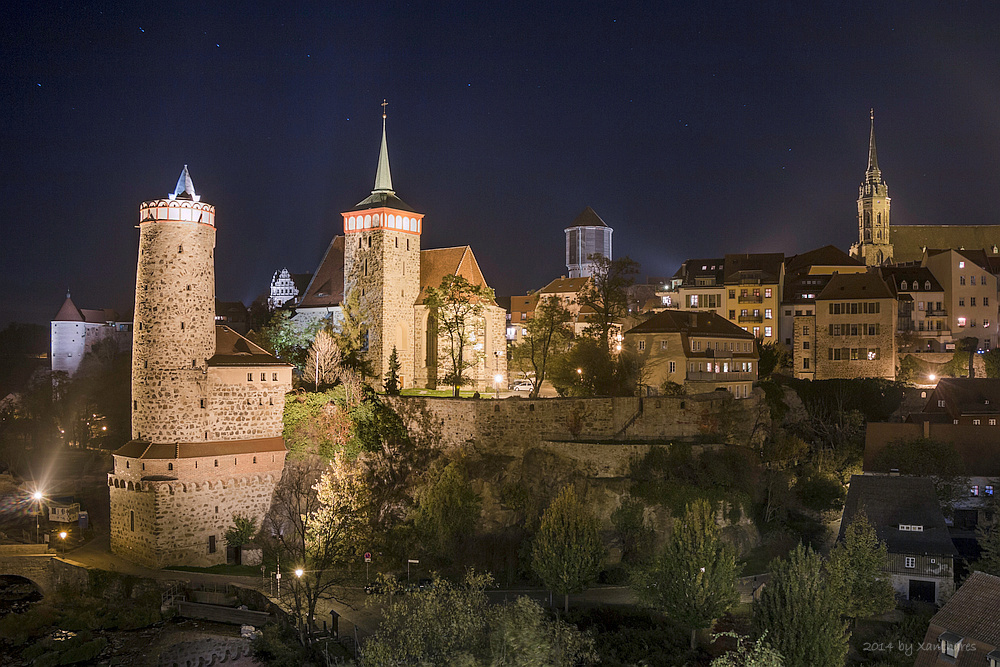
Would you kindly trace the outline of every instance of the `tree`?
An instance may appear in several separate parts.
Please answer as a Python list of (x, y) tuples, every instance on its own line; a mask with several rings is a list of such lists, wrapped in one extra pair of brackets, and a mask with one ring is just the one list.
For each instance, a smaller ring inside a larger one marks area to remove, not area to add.
[(759, 354), (758, 373), (760, 381), (766, 379), (773, 373), (781, 371), (790, 365), (791, 361), (790, 354), (784, 346), (778, 343), (760, 343), (758, 339), (757, 345)]
[(710, 667), (781, 667), (785, 664), (782, 655), (768, 644), (766, 633), (753, 641), (734, 632), (723, 632), (714, 636), (717, 641), (721, 636), (736, 640), (736, 647), (713, 660)]
[(775, 559), (770, 565), (771, 577), (753, 608), (753, 626), (758, 633), (767, 632), (767, 642), (783, 656), (788, 667), (842, 667), (847, 653), (849, 635), (845, 622), (841, 620), (838, 600), (823, 577), (822, 557), (811, 549), (800, 544), (789, 556), (787, 560)]
[(384, 382), (384, 388), (387, 395), (400, 395), (399, 378), (399, 372), (401, 368), (396, 347), (394, 345), (388, 361), (388, 370)]
[(980, 557), (970, 569), (977, 570), (996, 576), (1000, 576), (1000, 515), (997, 511), (998, 502), (994, 499), (991, 504), (993, 519), (990, 523), (980, 523), (976, 530), (976, 536), (980, 549)]
[(564, 596), (564, 609), (568, 612), (569, 594), (581, 591), (598, 575), (605, 553), (599, 534), (599, 523), (587, 507), (577, 496), (572, 486), (567, 484), (543, 514), (532, 548), (532, 569), (542, 580), (547, 587)]
[(713, 507), (707, 500), (699, 499), (687, 506), (684, 516), (676, 521), (670, 540), (661, 552), (647, 565), (637, 568), (632, 577), (632, 588), (642, 602), (689, 628), (692, 651), (696, 648), (696, 630), (708, 627), (719, 617), (739, 602), (736, 582), (738, 571), (735, 549), (721, 541)]
[(340, 378), (342, 361), (341, 353), (332, 336), (326, 329), (319, 329), (316, 334), (308, 351), (304, 367), (305, 377), (313, 379), (315, 390), (318, 391), (320, 384), (329, 385), (335, 384)]
[(445, 364), (446, 369), (441, 379), (454, 388), (454, 396), (459, 396), (460, 387), (468, 383), (465, 371), (480, 362), (482, 354), (476, 340), (487, 335), (483, 327), (482, 316), (486, 306), (494, 300), (494, 292), (486, 285), (476, 285), (459, 275), (447, 274), (437, 288), (428, 287), (425, 303), (434, 313), (439, 333), (443, 333), (447, 343), (440, 355)]
[(471, 534), (481, 513), (481, 499), (471, 487), (463, 465), (459, 462), (453, 461), (444, 468), (429, 485), (421, 496), (415, 520), (416, 529), (424, 536), (425, 543), (436, 545), (439, 554), (443, 554), (451, 549), (460, 536)]
[(534, 374), (533, 386), (530, 397), (537, 398), (546, 373), (551, 354), (557, 352), (572, 336), (572, 330), (570, 326), (571, 314), (559, 298), (555, 296), (542, 297), (538, 301), (532, 319), (527, 322), (524, 328), (527, 332), (519, 346), (521, 355), (529, 362)]
[(568, 351), (554, 359), (550, 376), (552, 383), (561, 395), (582, 396), (635, 396), (638, 381), (641, 379), (641, 368), (636, 355), (629, 349), (615, 355), (596, 338), (582, 337), (577, 339)]
[(895, 593), (891, 583), (881, 574), (888, 561), (886, 544), (879, 539), (865, 512), (861, 510), (856, 514), (845, 530), (845, 540), (837, 544), (831, 552), (826, 567), (830, 586), (841, 607), (841, 613), (851, 619), (866, 618), (887, 612), (895, 607)]
[(232, 516), (234, 525), (225, 532), (224, 536), (227, 546), (232, 547), (239, 547), (250, 543), (253, 539), (257, 532), (257, 518), (252, 516), (244, 515), (237, 513)]
[(602, 255), (593, 254), (587, 258), (593, 263), (593, 272), (590, 280), (577, 296), (577, 301), (580, 306), (589, 308), (594, 311), (591, 329), (603, 346), (609, 347), (610, 330), (628, 313), (628, 289), (635, 281), (634, 277), (639, 271), (639, 264), (626, 256), (613, 261)]
[(958, 349), (968, 353), (968, 378), (975, 378), (974, 358), (979, 346), (979, 339), (976, 337), (969, 336), (961, 338), (958, 342)]
[(359, 374), (363, 378), (370, 377), (372, 373), (371, 364), (367, 357), (369, 324), (360, 305), (360, 293), (359, 289), (353, 289), (348, 294), (341, 307), (341, 317), (334, 332), (334, 339), (340, 351), (343, 365)]
[(639, 499), (626, 496), (622, 498), (619, 505), (612, 513), (610, 518), (622, 551), (621, 559), (623, 563), (633, 563), (642, 561), (651, 549), (656, 535), (645, 519), (645, 513), (646, 505)]
[(343, 582), (339, 568), (364, 550), (368, 541), (370, 494), (362, 469), (356, 460), (351, 460), (339, 451), (328, 467), (320, 457), (306, 456), (287, 461), (264, 524), (275, 541), (276, 551), (289, 570), (301, 570), (301, 574), (286, 579), (298, 621), (303, 622), (306, 628), (312, 628), (318, 600), (322, 598), (336, 599), (335, 591)]
[(383, 610), (382, 620), (376, 633), (362, 648), (362, 660), (367, 667), (387, 667), (401, 665), (488, 667), (569, 667), (593, 664), (596, 658), (591, 641), (574, 627), (560, 621), (547, 619), (541, 607), (529, 598), (521, 597), (509, 604), (490, 605), (483, 590), (493, 581), (489, 576), (469, 572), (460, 586), (436, 578), (432, 587), (404, 596), (392, 596)]
[(284, 310), (276, 311), (266, 326), (250, 335), (253, 341), (280, 359), (296, 366), (301, 373), (303, 371), (309, 347), (316, 334), (323, 327), (323, 322), (319, 320), (305, 325), (298, 325), (292, 321), (292, 312)]

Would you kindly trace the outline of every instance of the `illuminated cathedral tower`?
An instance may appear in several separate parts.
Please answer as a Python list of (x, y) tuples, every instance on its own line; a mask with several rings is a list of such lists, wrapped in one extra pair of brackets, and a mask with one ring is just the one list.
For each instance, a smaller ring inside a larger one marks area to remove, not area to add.
[(420, 294), (421, 251), (420, 246), (423, 216), (397, 197), (393, 189), (388, 158), (385, 123), (386, 115), (383, 108), (383, 125), (380, 151), (374, 186), (370, 195), (342, 215), (345, 238), (344, 264), (345, 300), (349, 300), (355, 292), (367, 326), (367, 355), (375, 376), (381, 378), (387, 374), (390, 354), (395, 346), (401, 368), (400, 373), (403, 386), (412, 384), (414, 373), (413, 340), (414, 306)]
[(851, 247), (850, 255), (862, 261), (868, 266), (878, 266), (893, 260), (893, 249), (890, 239), (890, 202), (887, 185), (883, 180), (878, 166), (874, 130), (874, 113), (871, 109), (871, 122), (869, 156), (866, 175), (859, 188), (858, 211), (859, 241)]
[(112, 551), (137, 562), (156, 567), (174, 564), (205, 565), (225, 562), (226, 552), (221, 538), (237, 513), (261, 519), (268, 508), (273, 487), (281, 473), (285, 454), (282, 432), (283, 397), (291, 385), (291, 368), (227, 327), (215, 325), (214, 251), (216, 234), (214, 206), (200, 201), (185, 165), (173, 194), (141, 204), (132, 357), (132, 440), (114, 453), (114, 471), (109, 474)]

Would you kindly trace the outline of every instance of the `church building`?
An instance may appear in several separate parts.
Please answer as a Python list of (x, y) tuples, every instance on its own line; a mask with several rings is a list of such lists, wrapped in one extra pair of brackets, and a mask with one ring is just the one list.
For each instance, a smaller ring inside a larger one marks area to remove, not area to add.
[[(356, 294), (360, 315), (365, 322), (367, 355), (375, 376), (385, 378), (394, 348), (400, 365), (401, 386), (435, 388), (449, 371), (448, 353), (450, 344), (437, 324), (438, 313), (426, 305), (427, 289), (439, 287), (446, 274), (461, 276), (475, 286), (488, 287), (470, 246), (425, 250), (420, 246), (425, 216), (397, 197), (391, 181), (384, 112), (382, 134), (374, 187), (369, 196), (342, 214), (343, 236), (334, 237), (303, 296), (296, 318), (319, 311), (335, 323), (342, 318), (342, 304)], [(464, 372), (472, 387), (482, 390), (493, 386), (496, 374), (506, 383), (506, 311), (492, 299), (482, 307), (482, 313), (470, 327), (465, 361), (472, 365)]]

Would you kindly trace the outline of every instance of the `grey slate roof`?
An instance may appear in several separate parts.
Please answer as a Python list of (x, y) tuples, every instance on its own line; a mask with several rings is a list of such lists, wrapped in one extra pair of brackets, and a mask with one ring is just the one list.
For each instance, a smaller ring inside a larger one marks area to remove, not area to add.
[(587, 206), (566, 229), (577, 227), (606, 227), (608, 226), (590, 206)]
[[(844, 539), (846, 529), (859, 510), (863, 508), (879, 539), (885, 542), (889, 553), (900, 554), (924, 554), (954, 557), (958, 553), (951, 540), (932, 480), (924, 477), (869, 475), (853, 475), (845, 503), (838, 541)], [(899, 531), (900, 524), (923, 526), (923, 531)]]
[(847, 274), (837, 274), (833, 276), (821, 293), (817, 295), (817, 300), (862, 299), (895, 298), (885, 281), (876, 273), (870, 272), (869, 273)]
[(679, 333), (691, 335), (703, 335), (720, 336), (733, 338), (754, 339), (754, 335), (735, 324), (713, 312), (683, 311), (669, 309), (656, 314), (644, 322), (625, 332), (625, 335), (634, 334), (661, 333)]

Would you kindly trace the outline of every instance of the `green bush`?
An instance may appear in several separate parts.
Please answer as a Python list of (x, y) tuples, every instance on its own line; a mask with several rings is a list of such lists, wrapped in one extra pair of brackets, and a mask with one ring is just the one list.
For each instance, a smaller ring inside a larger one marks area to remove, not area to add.
[(48, 628), (54, 624), (58, 618), (59, 614), (55, 608), (46, 604), (41, 604), (30, 607), (26, 612), (19, 614), (9, 614), (0, 620), (0, 637), (17, 647), (24, 644), (30, 639), (41, 636), (47, 632)]
[(829, 476), (817, 473), (800, 479), (795, 486), (795, 490), (800, 500), (804, 506), (818, 512), (842, 509), (845, 493), (844, 488), (838, 480)]

